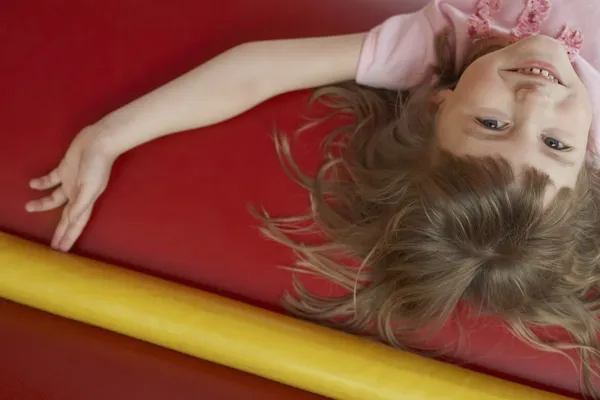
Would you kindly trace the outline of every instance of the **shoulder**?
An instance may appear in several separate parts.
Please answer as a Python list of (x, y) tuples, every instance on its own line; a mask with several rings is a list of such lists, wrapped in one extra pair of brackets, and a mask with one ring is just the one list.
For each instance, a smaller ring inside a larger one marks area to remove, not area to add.
[(428, 65), (435, 61), (435, 36), (449, 26), (447, 20), (443, 15), (441, 4), (446, 2), (438, 0), (429, 3), (423, 8), (415, 12), (395, 15), (388, 18), (370, 31), (365, 41), (361, 55), (356, 79), (358, 83), (378, 87), (383, 87), (391, 89), (403, 89), (411, 87), (421, 82)]

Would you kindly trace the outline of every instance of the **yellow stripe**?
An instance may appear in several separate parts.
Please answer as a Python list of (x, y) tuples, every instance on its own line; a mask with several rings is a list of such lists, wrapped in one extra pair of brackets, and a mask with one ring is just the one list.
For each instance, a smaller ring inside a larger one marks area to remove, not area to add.
[(76, 256), (62, 254), (18, 238), (0, 233), (0, 297), (68, 318), (80, 321), (191, 355), (235, 368), (329, 397), (342, 400), (430, 400), (565, 399), (558, 396), (400, 351), (389, 347), (283, 316), (191, 288)]

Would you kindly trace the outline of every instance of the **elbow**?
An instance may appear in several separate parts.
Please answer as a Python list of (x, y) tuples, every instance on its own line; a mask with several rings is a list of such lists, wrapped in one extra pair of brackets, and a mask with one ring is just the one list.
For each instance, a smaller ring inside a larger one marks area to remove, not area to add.
[(256, 47), (258, 43), (262, 43), (258, 41), (250, 41), (248, 42), (244, 42), (237, 45), (233, 47), (230, 51), (237, 52), (242, 52), (251, 51)]
[(255, 41), (239, 44), (231, 49), (232, 65), (234, 69), (231, 74), (235, 79), (239, 88), (243, 91), (244, 95), (253, 99), (257, 103), (261, 102), (278, 95), (276, 82), (273, 82), (273, 70), (274, 66), (272, 60), (269, 56), (272, 54), (269, 49), (270, 41)]

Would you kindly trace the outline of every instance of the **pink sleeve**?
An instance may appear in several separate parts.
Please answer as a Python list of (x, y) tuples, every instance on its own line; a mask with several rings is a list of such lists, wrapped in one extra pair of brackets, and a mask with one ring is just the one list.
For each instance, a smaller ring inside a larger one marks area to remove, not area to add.
[(429, 5), (418, 12), (393, 16), (370, 31), (364, 44), (359, 62), (356, 81), (360, 84), (391, 89), (405, 89), (421, 83), (428, 73), (428, 68), (435, 64), (435, 35), (447, 25), (446, 21), (441, 15), (437, 1), (432, 1)]

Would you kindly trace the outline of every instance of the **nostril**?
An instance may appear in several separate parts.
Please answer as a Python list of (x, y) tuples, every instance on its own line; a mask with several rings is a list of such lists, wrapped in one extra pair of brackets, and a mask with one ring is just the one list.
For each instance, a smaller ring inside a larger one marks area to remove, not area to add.
[(544, 86), (540, 84), (534, 83), (525, 83), (520, 86), (520, 87), (521, 90), (525, 90), (531, 92), (542, 92), (544, 88)]
[(518, 87), (516, 94), (519, 99), (532, 98), (536, 98), (540, 100), (543, 99), (550, 99), (550, 93), (544, 85), (533, 83), (524, 83)]

